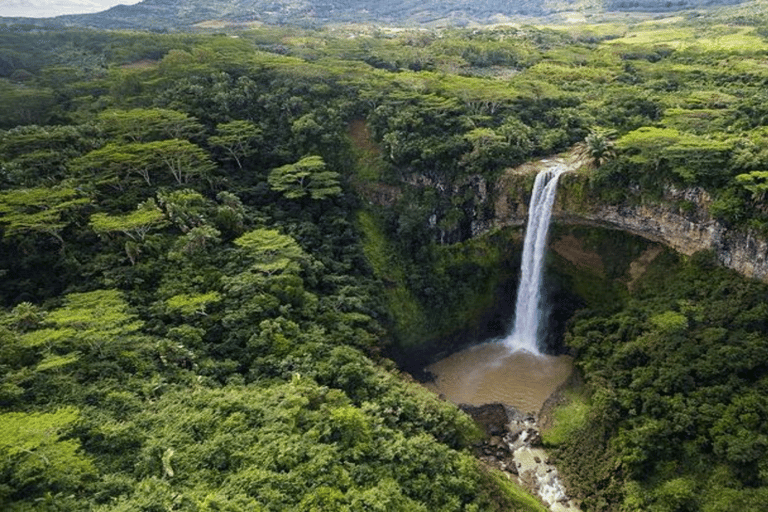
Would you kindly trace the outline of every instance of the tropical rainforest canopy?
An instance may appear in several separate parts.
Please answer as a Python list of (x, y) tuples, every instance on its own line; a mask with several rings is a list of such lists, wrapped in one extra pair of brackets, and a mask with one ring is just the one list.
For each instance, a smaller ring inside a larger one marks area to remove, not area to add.
[[(733, 229), (768, 235), (768, 16), (735, 9), (706, 20), (693, 16), (660, 23), (392, 31), (360, 28), (310, 31), (276, 27), (228, 33), (169, 34), (5, 26), (0, 34), (0, 507), (9, 511), (334, 511), (542, 510), (540, 504), (471, 456), (468, 448), (482, 435), (466, 415), (403, 376), (391, 359), (421, 344), (437, 342), (472, 325), (492, 304), (501, 282), (514, 278), (520, 231), (511, 227), (471, 238), (470, 211), (487, 206), (460, 186), (478, 175), (491, 184), (507, 167), (582, 145), (590, 160), (585, 199), (623, 205), (661, 201), (665, 187), (701, 187), (711, 198), (710, 213)], [(768, 288), (716, 266), (710, 253), (686, 258), (668, 251), (629, 289), (610, 279), (601, 282), (611, 301), (584, 295), (564, 337), (584, 381), (545, 438), (584, 510), (737, 511), (761, 509), (768, 496)]]

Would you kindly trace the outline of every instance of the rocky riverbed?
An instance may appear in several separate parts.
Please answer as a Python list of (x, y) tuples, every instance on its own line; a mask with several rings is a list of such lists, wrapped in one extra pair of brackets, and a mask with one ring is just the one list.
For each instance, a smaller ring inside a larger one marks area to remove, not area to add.
[(580, 511), (578, 502), (569, 496), (556, 468), (541, 445), (541, 434), (536, 415), (529, 413), (522, 413), (513, 407), (498, 403), (477, 406), (463, 405), (459, 406), (485, 429), (486, 438), (474, 447), (475, 455), (485, 463), (502, 471), (509, 477), (538, 497), (553, 512), (576, 512)]

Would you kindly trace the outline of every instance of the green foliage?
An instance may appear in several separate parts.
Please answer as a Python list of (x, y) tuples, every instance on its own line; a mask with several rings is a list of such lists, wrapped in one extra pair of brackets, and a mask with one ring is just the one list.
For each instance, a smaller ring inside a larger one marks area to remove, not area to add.
[(728, 177), (724, 172), (731, 145), (725, 142), (707, 139), (690, 134), (683, 133), (671, 128), (658, 128), (644, 127), (627, 134), (618, 140), (615, 145), (625, 156), (628, 163), (637, 167), (637, 171), (648, 175), (635, 177), (641, 184), (651, 183), (651, 179), (681, 180), (684, 184), (701, 183), (708, 186), (721, 186)]
[[(0, 288), (5, 311), (0, 313), (0, 400), (3, 424), (60, 423), (40, 445), (4, 457), (0, 490), (4, 510), (541, 510), (497, 475), (485, 472), (462, 451), (478, 435), (467, 416), (384, 369), (393, 366), (378, 355), (467, 329), (492, 306), (498, 284), (514, 275), (515, 245), (508, 230), (467, 242), (479, 212), (486, 213), (497, 191), (491, 186), (504, 168), (586, 141), (587, 155), (601, 165), (571, 200), (655, 201), (669, 188), (704, 187), (713, 199), (709, 213), (735, 225), (760, 227), (768, 218), (762, 202), (768, 151), (763, 31), (743, 25), (708, 27), (691, 17), (658, 27), (652, 23), (554, 29), (531, 26), (359, 33), (266, 27), (236, 36), (12, 29), (0, 35), (0, 226)], [(591, 307), (571, 320), (568, 341), (586, 378), (589, 395), (562, 410), (548, 439), (586, 510), (751, 510), (763, 506), (766, 480), (765, 292), (711, 267), (702, 256), (683, 263), (664, 255), (627, 297), (620, 284), (555, 263), (558, 287), (572, 286)], [(605, 265), (606, 277), (619, 280), (642, 247), (619, 241), (622, 254)], [(368, 133), (351, 139), (362, 159), (348, 145), (350, 127), (363, 125)], [(592, 247), (612, 246), (602, 237), (594, 237)], [(356, 194), (373, 204), (361, 212)]]
[(106, 110), (98, 114), (98, 120), (104, 131), (112, 137), (127, 142), (147, 142), (156, 140), (175, 139), (192, 139), (201, 134), (203, 127), (196, 120), (185, 113), (166, 109), (159, 109)]
[(260, 128), (251, 122), (242, 120), (237, 120), (217, 125), (216, 129), (217, 135), (209, 137), (207, 141), (211, 146), (220, 148), (224, 151), (228, 158), (234, 159), (239, 169), (243, 169), (242, 159), (255, 153), (257, 148), (253, 146), (261, 139), (262, 132)]
[(12, 187), (34, 188), (40, 186), (47, 186), (65, 177), (67, 172), (67, 163), (70, 159), (94, 148), (101, 144), (101, 134), (98, 128), (90, 124), (76, 126), (62, 125), (50, 126), (24, 125), (0, 132), (0, 157), (3, 162), (0, 179)]
[(166, 301), (168, 308), (174, 311), (177, 311), (185, 315), (200, 314), (204, 315), (206, 307), (210, 304), (215, 304), (221, 300), (221, 295), (217, 292), (210, 292), (204, 294), (194, 295), (182, 294), (173, 296)]
[(135, 240), (143, 241), (147, 235), (151, 230), (161, 227), (165, 224), (165, 216), (162, 211), (157, 206), (153, 199), (151, 199), (139, 205), (135, 211), (126, 215), (116, 216), (111, 216), (105, 213), (101, 212), (93, 214), (90, 219), (90, 224), (96, 233), (101, 234), (106, 234), (116, 232), (120, 232)]
[(4, 237), (16, 237), (36, 233), (43, 233), (51, 236), (63, 244), (61, 232), (68, 224), (66, 216), (89, 202), (88, 198), (82, 196), (81, 192), (73, 188), (63, 187), (52, 188), (19, 189), (11, 190), (0, 193), (0, 222), (4, 227)]
[(745, 174), (740, 174), (735, 177), (735, 182), (740, 186), (750, 192), (752, 201), (761, 206), (766, 197), (766, 193), (768, 192), (768, 171), (752, 171)]
[(588, 159), (588, 163), (593, 166), (599, 167), (616, 157), (612, 137), (616, 135), (612, 131), (599, 128), (594, 128), (589, 133), (579, 148), (579, 152), (582, 157)]
[(296, 272), (300, 270), (299, 264), (308, 257), (298, 244), (290, 236), (284, 235), (275, 230), (265, 229), (257, 229), (247, 232), (233, 242), (243, 249), (247, 259), (253, 262), (254, 269), (267, 274), (283, 272)]
[(273, 169), (269, 174), (268, 181), (273, 191), (281, 192), (287, 199), (298, 199), (308, 196), (314, 200), (322, 200), (342, 193), (339, 184), (339, 173), (332, 171), (328, 171), (321, 156), (307, 156), (293, 164), (289, 164)]
[(686, 316), (674, 311), (666, 311), (666, 312), (655, 315), (649, 318), (650, 323), (657, 329), (666, 334), (671, 334), (675, 332), (684, 330), (688, 325), (688, 320)]
[(732, 224), (739, 224), (747, 218), (746, 200), (734, 189), (730, 188), (722, 192), (713, 202), (710, 206), (710, 213), (716, 218)]
[(589, 427), (589, 405), (583, 397), (572, 394), (568, 398), (566, 405), (560, 406), (555, 410), (554, 415), (553, 426), (544, 432), (542, 436), (542, 440), (546, 446), (557, 446), (574, 437), (580, 431)]
[(3, 483), (0, 487), (0, 503), (8, 506), (17, 501), (25, 499), (32, 503), (35, 498), (40, 499), (47, 493), (76, 492), (82, 490), (86, 482), (95, 476), (96, 472), (92, 460), (82, 454), (79, 441), (72, 439), (60, 439), (63, 435), (69, 432), (79, 416), (79, 411), (73, 407), (66, 407), (51, 413), (41, 413), (5, 412), (0, 414), (0, 453), (2, 457), (0, 472), (3, 476)]
[(168, 139), (146, 142), (110, 143), (75, 160), (71, 165), (74, 172), (85, 178), (93, 178), (100, 184), (114, 184), (120, 188), (125, 187), (127, 179), (132, 175), (138, 175), (149, 185), (158, 178), (156, 174), (169, 171), (178, 185), (186, 184), (193, 177), (207, 176), (215, 167), (204, 150), (189, 141), (180, 139)]
[(53, 90), (46, 87), (32, 87), (19, 84), (14, 84), (4, 79), (0, 79), (0, 120), (0, 127), (5, 129), (24, 124), (45, 124), (50, 118), (50, 110), (56, 102)]
[[(581, 452), (572, 443), (588, 443), (590, 428), (606, 433), (592, 448), (620, 468), (626, 479), (637, 482), (624, 488), (622, 500), (626, 506), (647, 510), (698, 510), (708, 502), (704, 494), (714, 460), (727, 467), (730, 474), (724, 487), (737, 486), (763, 487), (762, 468), (765, 464), (762, 390), (765, 380), (762, 358), (766, 351), (766, 325), (757, 319), (767, 292), (763, 285), (742, 280), (728, 272), (703, 265), (702, 261), (681, 262), (670, 256), (659, 258), (637, 285), (637, 291), (623, 310), (611, 315), (581, 316), (574, 321), (567, 342), (579, 350), (578, 365), (583, 369), (592, 392), (589, 428), (565, 438), (559, 452), (577, 487), (597, 484), (584, 476), (576, 459)], [(610, 489), (610, 485), (600, 483), (595, 497)]]
[(424, 340), (425, 333), (416, 329), (425, 324), (425, 316), (416, 299), (406, 285), (403, 265), (377, 221), (370, 212), (361, 211), (358, 216), (358, 221), (364, 236), (364, 244), (363, 249), (368, 261), (377, 277), (392, 284), (386, 288), (385, 292), (389, 310), (393, 317), (395, 331), (405, 345), (412, 345)]

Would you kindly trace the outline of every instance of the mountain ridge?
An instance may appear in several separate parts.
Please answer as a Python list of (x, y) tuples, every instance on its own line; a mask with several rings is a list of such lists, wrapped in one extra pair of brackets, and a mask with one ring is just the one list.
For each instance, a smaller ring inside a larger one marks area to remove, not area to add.
[(565, 12), (666, 12), (740, 4), (743, 0), (522, 0), (514, 2), (502, 0), (404, 0), (384, 3), (367, 0), (196, 0), (188, 2), (177, 0), (145, 0), (135, 5), (120, 5), (98, 13), (62, 16), (37, 20), (26, 18), (0, 18), (4, 22), (115, 29), (175, 30), (189, 28), (205, 22), (218, 21), (228, 24), (282, 24), (317, 27), (331, 24), (352, 23), (371, 23), (401, 26), (436, 25), (451, 26), (485, 25), (496, 23), (545, 17)]

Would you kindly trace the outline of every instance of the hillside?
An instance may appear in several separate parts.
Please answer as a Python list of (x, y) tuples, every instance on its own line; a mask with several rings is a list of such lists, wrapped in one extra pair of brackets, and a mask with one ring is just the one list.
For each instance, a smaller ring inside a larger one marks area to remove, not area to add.
[[(500, 0), (456, 0), (448, 2), (439, 0), (379, 2), (367, 0), (210, 0), (181, 1), (177, 0), (146, 0), (132, 6), (118, 6), (100, 13), (64, 16), (36, 23), (109, 29), (121, 28), (153, 30), (183, 29), (208, 24), (248, 25), (257, 23), (282, 24), (311, 27), (349, 23), (359, 23), (392, 26), (457, 26), (480, 25), (545, 18), (560, 13), (572, 12), (596, 14), (608, 11), (649, 12), (666, 12), (738, 4), (741, 0), (677, 0), (672, 2), (659, 0), (522, 0), (513, 2)], [(31, 20), (15, 20), (26, 23)]]

